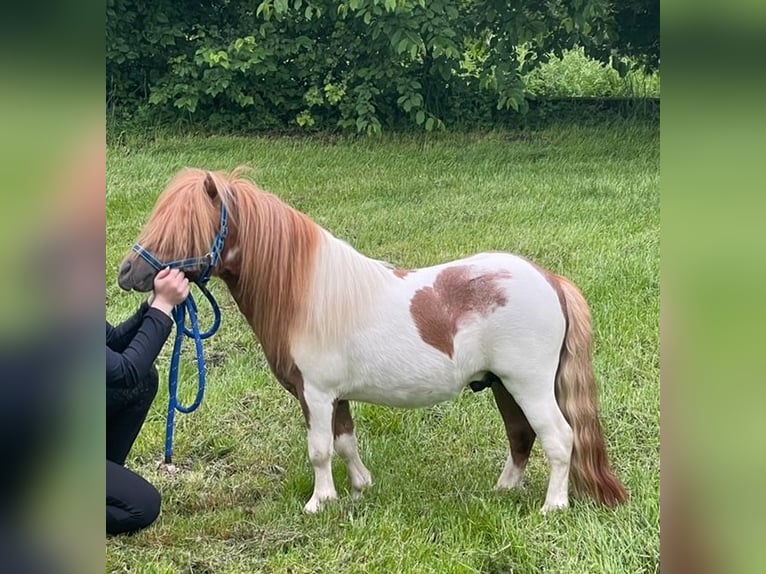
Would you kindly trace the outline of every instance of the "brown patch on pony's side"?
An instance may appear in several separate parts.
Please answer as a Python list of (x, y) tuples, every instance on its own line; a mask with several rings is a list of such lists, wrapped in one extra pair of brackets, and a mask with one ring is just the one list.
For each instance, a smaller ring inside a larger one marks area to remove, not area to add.
[(465, 266), (447, 267), (437, 276), (433, 286), (424, 287), (418, 290), (411, 299), (410, 311), (422, 340), (452, 358), (454, 351), (454, 339), (461, 320), (472, 314), (487, 315), (495, 309), (507, 304), (507, 295), (498, 283), (499, 279), (511, 278), (510, 272), (502, 271), (471, 276), (471, 267)]
[(352, 434), (354, 431), (354, 423), (351, 414), (349, 401), (345, 400), (335, 400), (333, 404), (333, 427), (334, 439), (344, 434)]
[(406, 276), (412, 272), (411, 270), (401, 269), (396, 268), (393, 272), (395, 276), (401, 279), (405, 278)]

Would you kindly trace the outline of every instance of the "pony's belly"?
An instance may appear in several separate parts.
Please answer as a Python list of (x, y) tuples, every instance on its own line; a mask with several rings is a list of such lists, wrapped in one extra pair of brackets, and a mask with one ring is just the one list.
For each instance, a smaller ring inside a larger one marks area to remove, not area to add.
[(426, 388), (416, 384), (408, 386), (400, 383), (392, 386), (367, 386), (363, 388), (358, 388), (342, 395), (344, 399), (399, 408), (420, 408), (432, 406), (439, 403), (453, 399), (459, 394), (462, 387), (458, 388), (432, 385)]
[(369, 364), (360, 372), (354, 373), (347, 388), (342, 391), (342, 397), (351, 400), (402, 408), (415, 408), (426, 407), (455, 398), (467, 383), (454, 368), (439, 368), (432, 364), (430, 369), (403, 368), (404, 362), (392, 362), (388, 366)]
[(476, 371), (474, 361), (468, 362), (458, 359), (457, 355), (475, 354), (475, 345), (463, 340), (475, 338), (475, 333), (467, 331), (456, 336), (457, 356), (452, 358), (422, 342), (413, 323), (402, 322), (393, 332), (374, 329), (357, 338), (349, 355), (347, 377), (341, 389), (341, 397), (352, 400), (403, 408), (421, 408), (454, 399), (470, 381), (469, 377)]

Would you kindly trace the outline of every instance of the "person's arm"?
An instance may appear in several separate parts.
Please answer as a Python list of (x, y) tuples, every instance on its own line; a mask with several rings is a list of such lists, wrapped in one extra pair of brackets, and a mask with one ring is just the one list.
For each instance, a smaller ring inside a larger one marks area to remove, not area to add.
[(172, 329), (171, 314), (174, 306), (184, 301), (189, 296), (189, 282), (182, 272), (176, 269), (163, 268), (154, 278), (154, 291), (142, 316), (141, 321), (131, 339), (122, 352), (115, 351), (109, 344), (106, 348), (106, 377), (107, 387), (118, 388), (132, 387), (148, 373)]
[(121, 353), (107, 346), (106, 351), (106, 376), (107, 386), (114, 388), (129, 388), (146, 376), (172, 330), (173, 322), (166, 313), (152, 306), (144, 312), (140, 323), (128, 345)]
[(126, 349), (141, 325), (143, 321), (144, 315), (149, 308), (149, 301), (144, 301), (133, 316), (118, 325), (112, 326), (107, 320), (106, 327), (106, 346), (116, 352), (122, 352)]

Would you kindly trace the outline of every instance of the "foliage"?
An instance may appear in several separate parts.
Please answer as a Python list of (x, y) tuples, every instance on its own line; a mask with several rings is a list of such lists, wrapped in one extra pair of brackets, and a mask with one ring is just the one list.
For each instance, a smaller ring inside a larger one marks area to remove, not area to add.
[(627, 56), (638, 62), (649, 70), (654, 71), (659, 68), (660, 56), (660, 0), (622, 0), (615, 3), (614, 26), (616, 37), (614, 44), (614, 51), (621, 56)]
[(524, 80), (529, 93), (537, 97), (553, 98), (570, 97), (613, 98), (618, 97), (659, 97), (659, 72), (648, 74), (642, 70), (632, 69), (622, 76), (615, 68), (588, 57), (581, 46), (576, 49), (565, 51), (560, 57), (554, 55), (545, 63), (531, 71)]
[(554, 54), (576, 45), (603, 46), (609, 43), (614, 16), (610, 0), (533, 0), (520, 3), (497, 0), (266, 0), (251, 3), (240, 0), (177, 1), (107, 0), (107, 93), (111, 112), (151, 117), (158, 121), (181, 117), (194, 124), (250, 130), (298, 126), (307, 130), (337, 128), (377, 134), (384, 128), (408, 125), (431, 131), (455, 122), (471, 109), (527, 111), (528, 105), (523, 77)]

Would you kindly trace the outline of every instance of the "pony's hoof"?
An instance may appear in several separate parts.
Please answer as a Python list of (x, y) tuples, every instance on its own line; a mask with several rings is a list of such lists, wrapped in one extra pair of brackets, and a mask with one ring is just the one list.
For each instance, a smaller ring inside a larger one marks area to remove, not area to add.
[(304, 512), (308, 514), (315, 514), (319, 512), (322, 508), (322, 504), (318, 501), (311, 499), (304, 507)]
[(495, 491), (498, 492), (517, 491), (522, 492), (526, 489), (521, 481), (513, 482), (498, 481), (494, 488)]
[(373, 485), (372, 477), (368, 471), (365, 475), (356, 480), (352, 486), (351, 492), (351, 496), (352, 500), (359, 500), (362, 496), (365, 490)]
[(312, 497), (304, 507), (304, 512), (308, 514), (315, 514), (319, 512), (323, 509), (325, 503), (329, 501), (336, 500), (338, 496), (335, 494), (320, 497), (316, 495), (312, 496)]
[(362, 491), (372, 486), (373, 482), (371, 473), (366, 469), (356, 476), (352, 482), (352, 489), (356, 491)]
[(546, 502), (541, 509), (541, 514), (545, 515), (551, 512), (566, 510), (569, 506), (568, 500), (562, 502), (550, 503)]

